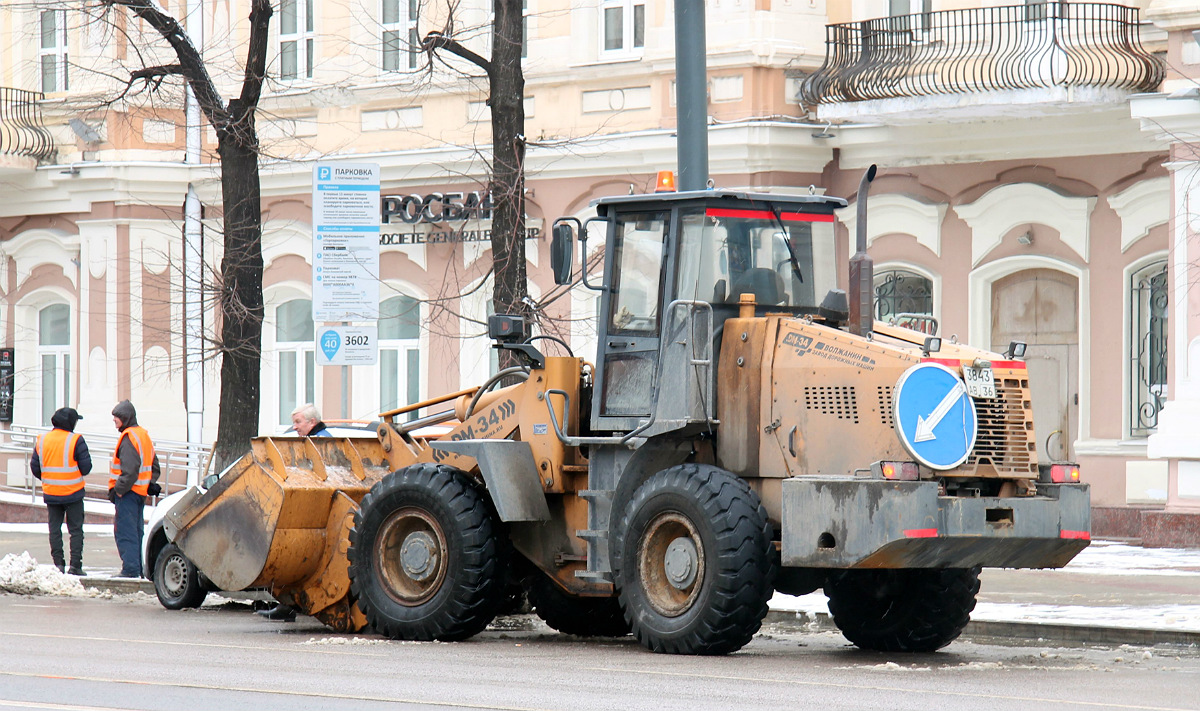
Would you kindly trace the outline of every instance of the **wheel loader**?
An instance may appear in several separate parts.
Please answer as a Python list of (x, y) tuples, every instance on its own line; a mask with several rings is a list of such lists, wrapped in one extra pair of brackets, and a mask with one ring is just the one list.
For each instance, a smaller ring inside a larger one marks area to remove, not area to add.
[[(600, 292), (597, 353), (577, 356), (551, 336), (530, 336), (522, 318), (497, 314), (488, 321), (491, 338), (523, 362), (476, 387), (389, 411), (375, 438), (253, 439), (251, 452), (172, 509), (165, 524), (170, 539), (216, 586), (228, 590), (260, 588), (339, 631), (371, 630), (397, 640), (463, 640), (485, 629), (519, 584), (549, 627), (578, 636), (632, 635), (653, 652), (720, 655), (740, 649), (759, 630), (773, 592), (801, 595), (823, 588), (834, 621), (852, 643), (865, 649), (920, 652), (940, 649), (960, 635), (974, 606), (981, 567), (1060, 568), (1089, 543), (1089, 492), (1074, 464), (1038, 462), (1029, 376), (1020, 342), (999, 353), (939, 338), (922, 315), (911, 329), (873, 319), (872, 264), (864, 249), (870, 168), (858, 190), (858, 250), (851, 260), (847, 294), (836, 284), (834, 215), (847, 201), (819, 194), (763, 194), (715, 189), (602, 198), (588, 222), (561, 218), (553, 228), (552, 259), (556, 282)], [(603, 275), (596, 284), (576, 257), (575, 246), (602, 229), (605, 235)], [(449, 433), (434, 440), (413, 435), (418, 427), (449, 423)]]

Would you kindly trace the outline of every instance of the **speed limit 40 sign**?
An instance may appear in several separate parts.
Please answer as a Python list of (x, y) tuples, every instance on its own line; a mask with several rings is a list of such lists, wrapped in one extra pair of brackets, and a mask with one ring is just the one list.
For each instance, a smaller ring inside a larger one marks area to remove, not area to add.
[(377, 327), (373, 325), (352, 327), (344, 326), (321, 326), (316, 329), (316, 359), (317, 365), (339, 366), (344, 365), (374, 365), (378, 362)]

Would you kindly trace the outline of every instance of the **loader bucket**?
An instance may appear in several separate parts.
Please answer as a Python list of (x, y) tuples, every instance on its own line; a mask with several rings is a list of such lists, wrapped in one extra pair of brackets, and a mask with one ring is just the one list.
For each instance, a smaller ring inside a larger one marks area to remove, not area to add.
[(189, 559), (219, 588), (232, 591), (258, 587), (270, 588), (272, 594), (338, 629), (358, 629), (366, 621), (350, 622), (356, 610), (347, 600), (349, 589), (345, 551), (358, 502), (391, 469), (378, 439), (339, 438), (277, 439), (266, 437), (252, 440), (252, 451), (229, 468), (212, 488), (169, 513), (169, 527), (175, 530), (174, 541)]

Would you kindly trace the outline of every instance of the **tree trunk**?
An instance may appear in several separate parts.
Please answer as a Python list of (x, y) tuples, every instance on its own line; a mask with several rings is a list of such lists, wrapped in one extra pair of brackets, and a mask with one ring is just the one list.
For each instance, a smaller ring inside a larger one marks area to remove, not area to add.
[[(490, 65), (490, 102), (493, 150), (492, 182), (491, 187), (494, 203), (491, 237), (494, 282), (493, 305), (496, 313), (520, 314), (528, 317), (531, 311), (525, 301), (527, 295), (524, 216), (524, 171), (525, 143), (523, 134), (525, 120), (523, 103), (524, 81), (521, 60), (524, 27), (521, 0), (493, 0), (495, 17)], [(501, 351), (501, 367), (511, 365), (512, 352)]]
[(263, 263), (261, 244), (261, 212), (257, 141), (252, 110), (242, 113), (234, 111), (235, 120), (226, 130), (218, 132), (218, 148), (222, 171), (222, 197), (224, 209), (224, 253), (221, 268), (220, 310), (221, 314), (221, 380), (220, 411), (217, 438), (214, 450), (216, 471), (219, 471), (249, 450), (249, 441), (257, 432), (259, 426), (261, 337), (264, 309), (262, 285)]

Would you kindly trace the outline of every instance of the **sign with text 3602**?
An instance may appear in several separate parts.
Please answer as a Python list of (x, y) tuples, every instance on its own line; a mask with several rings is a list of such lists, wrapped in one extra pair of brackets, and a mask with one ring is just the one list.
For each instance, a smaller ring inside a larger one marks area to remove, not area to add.
[(378, 362), (377, 326), (319, 326), (316, 331), (316, 364), (322, 366), (333, 366), (374, 365)]
[(313, 317), (315, 321), (360, 321), (378, 319), (380, 171), (378, 164), (320, 162), (313, 167)]

